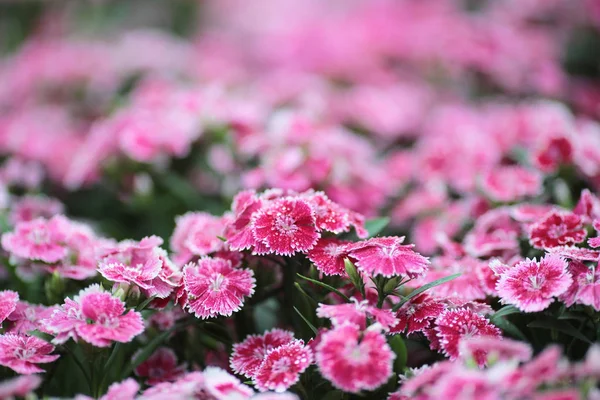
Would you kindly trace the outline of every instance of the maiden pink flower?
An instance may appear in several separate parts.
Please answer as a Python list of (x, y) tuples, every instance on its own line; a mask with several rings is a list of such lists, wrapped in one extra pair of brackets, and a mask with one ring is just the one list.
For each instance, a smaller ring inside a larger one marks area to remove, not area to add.
[(538, 262), (534, 259), (527, 259), (510, 268), (502, 274), (496, 286), (497, 291), (503, 303), (514, 305), (524, 312), (535, 312), (545, 310), (553, 301), (555, 296), (559, 296), (567, 290), (573, 281), (567, 269), (567, 262), (556, 254), (548, 254)]
[(268, 352), (277, 347), (290, 343), (294, 340), (293, 332), (282, 330), (276, 328), (266, 332), (262, 335), (250, 335), (245, 338), (243, 342), (234, 344), (230, 362), (231, 369), (237, 374), (243, 375), (248, 378), (253, 378)]
[(411, 299), (400, 307), (396, 313), (396, 317), (399, 321), (397, 325), (391, 328), (390, 333), (394, 334), (404, 332), (408, 335), (415, 332), (422, 331), (426, 328), (430, 327), (434, 320), (438, 318), (441, 313), (446, 309), (446, 305), (424, 293)]
[(42, 323), (43, 320), (49, 317), (58, 306), (47, 307), (42, 305), (31, 304), (24, 301), (19, 301), (14, 311), (9, 315), (8, 320), (12, 323), (7, 331), (13, 333), (20, 333), (25, 334), (35, 330), (39, 330), (45, 333), (45, 329)]
[[(488, 336), (501, 337), (501, 331), (493, 325), (484, 317), (470, 310), (463, 308), (448, 310), (441, 314), (435, 322), (435, 331), (438, 338), (441, 351), (452, 360), (456, 359), (459, 355), (459, 342), (463, 339), (478, 336)], [(478, 350), (473, 355), (477, 363), (481, 365), (485, 362), (487, 355), (484, 350)]]
[(16, 225), (14, 232), (10, 232), (2, 234), (2, 247), (10, 253), (18, 257), (33, 260), (38, 260), (49, 263), (54, 263), (60, 261), (67, 253), (67, 249), (64, 243), (66, 236), (65, 232), (61, 228), (61, 221), (56, 217), (49, 220), (42, 218), (38, 218), (33, 220), (20, 223)]
[(174, 351), (165, 347), (160, 347), (147, 359), (135, 368), (134, 372), (138, 376), (146, 379), (146, 384), (153, 385), (167, 381), (176, 381), (185, 371), (185, 365), (177, 366), (177, 357)]
[(263, 207), (263, 200), (257, 196), (255, 192), (250, 190), (246, 190), (239, 193), (234, 197), (232, 205), (232, 211), (234, 215), (234, 220), (226, 227), (224, 236), (226, 237), (229, 247), (233, 250), (244, 250), (253, 247), (256, 243), (251, 226), (252, 216)]
[(560, 300), (564, 302), (569, 307), (575, 304), (581, 304), (593, 307), (596, 311), (600, 311), (600, 272), (597, 265), (591, 266), (587, 266), (579, 261), (571, 261), (568, 266), (568, 270), (572, 277), (572, 282), (568, 289), (560, 296)]
[(319, 304), (317, 311), (317, 316), (324, 318), (329, 318), (334, 326), (342, 325), (346, 323), (356, 324), (363, 331), (366, 327), (368, 317), (379, 323), (385, 332), (394, 326), (399, 322), (390, 310), (383, 310), (370, 305), (367, 300), (358, 301), (353, 297), (351, 303), (339, 304), (335, 305)]
[(334, 238), (320, 238), (319, 240), (313, 248), (306, 253), (310, 261), (314, 263), (315, 267), (326, 275), (346, 275), (345, 266), (345, 259), (348, 254), (348, 245), (352, 242), (339, 240)]
[(0, 325), (16, 308), (19, 300), (19, 296), (17, 292), (12, 291), (8, 290), (3, 290), (5, 291), (0, 291)]
[(524, 362), (530, 360), (532, 356), (532, 347), (527, 343), (517, 341), (493, 336), (476, 336), (472, 337), (466, 337), (460, 340), (459, 345), (459, 356), (464, 360), (475, 357), (480, 354), (486, 354), (485, 364), (489, 361), (495, 362), (498, 361), (505, 361), (516, 360)]
[(302, 198), (307, 201), (313, 210), (316, 219), (315, 224), (318, 231), (325, 230), (337, 234), (348, 231), (350, 227), (350, 211), (331, 201), (323, 192), (312, 192), (310, 191), (303, 194)]
[(509, 202), (519, 200), (523, 198), (538, 195), (542, 189), (542, 177), (540, 173), (534, 170), (530, 170), (519, 166), (501, 166), (493, 169), (483, 175), (481, 183), (483, 191), (490, 199), (500, 202)]
[(70, 337), (76, 340), (81, 339), (98, 347), (109, 347), (113, 341), (125, 343), (130, 341), (144, 331), (143, 319), (140, 313), (133, 310), (126, 312), (125, 305), (121, 300), (104, 291), (97, 285), (93, 285), (83, 290), (72, 300), (67, 298), (62, 306), (53, 312), (51, 316), (43, 322), (45, 329), (55, 335), (55, 342), (63, 343)]
[(532, 246), (541, 249), (545, 249), (559, 246), (576, 244), (584, 241), (587, 233), (583, 225), (581, 217), (575, 214), (567, 212), (554, 211), (549, 213), (540, 220), (533, 224), (529, 228), (529, 239)]
[(12, 205), (9, 217), (9, 221), (14, 225), (19, 223), (33, 220), (37, 218), (50, 218), (56, 215), (63, 213), (64, 207), (60, 201), (43, 196), (24, 196)]
[(384, 335), (374, 329), (360, 330), (358, 326), (351, 324), (345, 324), (334, 328), (324, 334), (316, 348), (316, 362), (322, 375), (331, 382), (335, 387), (348, 392), (356, 393), (362, 390), (373, 390), (385, 383), (392, 374), (392, 364), (396, 356), (389, 346)]
[(300, 375), (313, 363), (313, 354), (311, 348), (304, 345), (303, 340), (295, 340), (268, 351), (264, 359), (254, 374), (253, 380), (257, 388), (261, 391), (273, 390), (277, 392), (282, 392), (299, 381)]
[(306, 201), (289, 197), (275, 200), (253, 216), (252, 223), (252, 229), (256, 240), (266, 245), (268, 249), (276, 254), (290, 256), (298, 252), (305, 252), (313, 248), (320, 236), (316, 229), (315, 213)]
[[(600, 236), (599, 236), (592, 238), (588, 239), (588, 242), (589, 246), (595, 248), (600, 247)], [(600, 219), (596, 219), (593, 223), (593, 226), (596, 231), (596, 232), (600, 232)]]
[(173, 259), (180, 265), (187, 263), (195, 256), (205, 256), (223, 249), (225, 244), (219, 237), (223, 237), (228, 218), (222, 217), (217, 217), (207, 213), (201, 212), (190, 212), (176, 218), (176, 226), (171, 239), (171, 248), (175, 254)]
[(255, 392), (249, 387), (243, 384), (236, 378), (221, 368), (215, 367), (208, 367), (203, 371), (204, 385), (204, 390), (208, 396), (208, 398), (213, 398), (217, 400), (239, 399), (241, 400), (250, 398)]
[(45, 371), (36, 364), (54, 362), (60, 355), (50, 355), (54, 350), (54, 346), (41, 339), (34, 336), (19, 335), (9, 333), (4, 335), (0, 335), (0, 365), (8, 367), (21, 374), (31, 374)]
[(234, 269), (230, 261), (218, 258), (202, 258), (196, 264), (190, 263), (184, 267), (184, 284), (188, 296), (187, 305), (188, 310), (194, 313), (196, 317), (204, 319), (218, 315), (229, 316), (234, 312), (240, 310), (245, 298), (253, 295), (256, 282), (251, 269)]
[[(100, 397), (98, 400), (134, 400), (136, 397), (140, 388), (139, 384), (132, 378), (129, 378), (121, 382), (116, 382), (110, 385), (106, 394)], [(93, 400), (93, 398), (83, 395), (77, 395), (74, 400)]]
[(42, 382), (42, 378), (38, 375), (22, 375), (17, 377), (6, 380), (0, 382), (0, 399), (6, 399), (8, 400), (20, 397), (26, 398), (30, 394), (39, 387)]
[(353, 258), (358, 269), (370, 275), (381, 275), (387, 277), (397, 276), (414, 278), (424, 274), (427, 270), (429, 263), (428, 259), (424, 257), (412, 250), (415, 245), (402, 245), (405, 237), (382, 237), (378, 238), (374, 238), (349, 246), (349, 254)]

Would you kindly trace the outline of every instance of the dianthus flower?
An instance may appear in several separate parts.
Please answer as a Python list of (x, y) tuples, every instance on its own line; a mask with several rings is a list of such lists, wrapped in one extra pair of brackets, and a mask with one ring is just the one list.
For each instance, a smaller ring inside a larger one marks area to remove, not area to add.
[[(600, 236), (599, 236), (592, 238), (588, 239), (588, 243), (591, 247), (595, 248), (600, 247)], [(593, 225), (593, 226), (596, 231), (596, 232), (600, 232), (600, 219), (594, 220)]]
[(548, 254), (538, 262), (534, 259), (527, 259), (508, 269), (501, 276), (496, 286), (499, 295), (503, 303), (514, 305), (524, 312), (535, 312), (544, 310), (552, 303), (555, 297), (561, 295), (568, 289), (572, 282), (571, 276), (567, 270), (567, 264), (565, 260), (554, 254)]
[(134, 372), (138, 376), (146, 379), (146, 384), (153, 385), (167, 381), (173, 381), (179, 378), (185, 371), (185, 365), (177, 366), (177, 357), (174, 351), (168, 348), (160, 347), (147, 359), (136, 367)]
[(277, 392), (282, 392), (299, 381), (300, 375), (313, 363), (313, 354), (311, 348), (304, 345), (303, 340), (295, 340), (268, 351), (264, 359), (254, 374), (253, 380), (257, 388), (261, 391), (273, 390)]
[(254, 215), (252, 221), (252, 230), (256, 241), (263, 243), (269, 251), (277, 254), (290, 256), (298, 252), (305, 252), (313, 248), (320, 236), (317, 231), (314, 212), (306, 201), (290, 197), (275, 200)]
[(334, 238), (320, 238), (316, 245), (312, 249), (308, 251), (307, 256), (310, 261), (314, 263), (315, 267), (326, 275), (345, 275), (345, 259), (348, 254), (348, 245), (352, 242), (339, 240)]
[(162, 239), (155, 236), (143, 238), (140, 242), (128, 240), (122, 241), (116, 246), (105, 250), (105, 254), (99, 262), (98, 270), (103, 277), (114, 282), (134, 285), (140, 288), (147, 297), (155, 296), (162, 299), (168, 297), (180, 282), (181, 278), (179, 270), (169, 259), (166, 252), (159, 247), (162, 243)]
[(33, 220), (20, 223), (16, 225), (14, 232), (7, 232), (2, 235), (2, 247), (10, 253), (18, 257), (28, 259), (42, 261), (48, 263), (54, 263), (59, 261), (67, 255), (67, 248), (65, 244), (66, 234), (62, 228), (62, 221), (57, 216), (49, 220), (42, 218), (37, 218)]
[(9, 217), (11, 224), (15, 225), (19, 223), (33, 220), (37, 218), (50, 218), (56, 215), (63, 213), (64, 207), (60, 201), (43, 196), (28, 196), (30, 195), (22, 197), (12, 205)]
[(8, 290), (0, 291), (0, 325), (16, 308), (19, 300), (19, 296), (17, 292), (12, 291)]
[(362, 331), (355, 324), (348, 324), (335, 327), (324, 334), (316, 348), (316, 362), (322, 375), (331, 382), (335, 387), (348, 392), (356, 393), (362, 390), (373, 390), (385, 383), (392, 374), (392, 364), (396, 356), (389, 346), (384, 335), (373, 329)]
[(25, 398), (32, 392), (38, 388), (42, 382), (42, 378), (38, 375), (23, 375), (6, 380), (0, 382), (0, 399), (11, 399), (19, 397)]
[(549, 213), (540, 220), (531, 225), (529, 229), (529, 238), (531, 245), (537, 248), (543, 249), (566, 245), (576, 244), (584, 241), (587, 233), (583, 225), (581, 217), (575, 214), (566, 212), (554, 211)]
[(15, 310), (10, 314), (7, 320), (11, 322), (9, 329), (7, 331), (14, 333), (22, 333), (24, 334), (34, 330), (39, 330), (45, 333), (45, 329), (41, 322), (46, 318), (48, 318), (58, 306), (53, 306), (49, 307), (41, 305), (31, 304), (24, 301), (19, 301), (16, 306)]
[(220, 239), (224, 234), (225, 227), (228, 222), (228, 218), (224, 217), (217, 217), (207, 213), (201, 212), (190, 212), (176, 218), (176, 226), (170, 241), (170, 246), (174, 253), (174, 260), (180, 265), (187, 263), (195, 256), (206, 256), (210, 254), (224, 249), (225, 243)]
[(322, 192), (314, 192), (310, 191), (302, 194), (301, 198), (307, 201), (314, 212), (315, 218), (316, 219), (315, 224), (318, 231), (325, 230), (337, 234), (348, 231), (350, 227), (350, 211), (332, 201)]
[(231, 369), (237, 374), (243, 375), (248, 378), (254, 377), (258, 368), (269, 351), (280, 346), (290, 343), (294, 340), (293, 332), (277, 329), (273, 329), (266, 332), (262, 335), (250, 335), (244, 339), (244, 341), (233, 346), (233, 351), (230, 360)]
[(526, 361), (530, 360), (532, 356), (532, 347), (527, 343), (494, 336), (475, 336), (473, 337), (466, 337), (460, 340), (459, 345), (459, 357), (463, 359), (475, 358), (478, 354), (486, 354), (486, 361), (509, 361), (511, 360)]
[(230, 261), (219, 258), (202, 258), (195, 264), (191, 263), (184, 267), (184, 278), (185, 290), (188, 296), (187, 308), (199, 318), (203, 319), (219, 315), (230, 316), (233, 312), (241, 310), (245, 297), (249, 297), (254, 293), (255, 281), (252, 269), (234, 269)]
[[(435, 322), (435, 331), (438, 338), (441, 351), (452, 360), (456, 359), (459, 355), (459, 342), (463, 339), (478, 336), (493, 336), (498, 337), (501, 335), (501, 331), (493, 325), (484, 317), (470, 310), (463, 308), (448, 310), (442, 313)], [(481, 366), (485, 361), (487, 356), (484, 350), (477, 350), (473, 355), (477, 363)]]
[(401, 333), (405, 331), (407, 335), (415, 332), (422, 331), (430, 326), (435, 319), (446, 309), (446, 305), (424, 293), (411, 299), (400, 307), (395, 315), (398, 320), (398, 324), (391, 329), (389, 333)]
[(356, 325), (361, 329), (365, 329), (367, 322), (367, 316), (380, 324), (382, 328), (386, 331), (395, 326), (398, 322), (393, 313), (389, 310), (383, 310), (370, 305), (367, 300), (359, 301), (353, 297), (351, 303), (333, 305), (319, 304), (317, 311), (317, 316), (324, 318), (329, 318), (334, 326), (342, 325), (346, 323), (351, 323)]
[(352, 258), (356, 260), (355, 264), (359, 270), (371, 275), (381, 275), (387, 277), (397, 276), (414, 278), (424, 274), (427, 270), (429, 263), (428, 259), (424, 257), (412, 250), (415, 245), (402, 245), (405, 237), (382, 237), (378, 238), (374, 238), (349, 246), (349, 253)]
[(483, 175), (481, 182), (483, 191), (490, 199), (500, 202), (509, 202), (519, 200), (525, 197), (529, 197), (534, 196), (540, 193), (542, 188), (542, 177), (540, 173), (534, 170), (530, 170), (519, 166), (501, 166), (493, 169)]
[(217, 400), (238, 399), (249, 399), (255, 392), (249, 387), (243, 384), (236, 378), (223, 369), (216, 367), (208, 367), (203, 371), (204, 383), (204, 390), (210, 398), (213, 397)]
[(125, 305), (121, 300), (102, 290), (99, 285), (93, 285), (81, 291), (73, 300), (66, 298), (64, 303), (60, 308), (55, 310), (50, 317), (43, 321), (44, 328), (55, 336), (54, 342), (63, 343), (70, 338), (76, 340), (81, 339), (98, 347), (109, 347), (113, 341), (125, 343), (130, 341), (144, 331), (143, 319), (140, 313), (133, 310), (126, 312)]
[(568, 266), (568, 270), (572, 277), (572, 282), (568, 289), (560, 296), (560, 300), (562, 301), (569, 307), (574, 304), (581, 304), (593, 307), (596, 311), (600, 311), (600, 272), (596, 265), (589, 267), (579, 261), (571, 261)]
[(54, 350), (54, 346), (41, 339), (34, 336), (19, 335), (9, 333), (4, 335), (0, 335), (0, 364), (9, 368), (21, 374), (31, 374), (45, 371), (36, 364), (54, 362), (60, 355), (50, 355)]
[[(140, 388), (139, 384), (132, 378), (129, 378), (121, 382), (116, 382), (110, 385), (105, 395), (101, 396), (98, 400), (134, 400), (136, 397)], [(93, 400), (93, 398), (83, 395), (77, 395), (74, 400)]]
[(239, 193), (234, 197), (232, 204), (232, 212), (234, 215), (233, 221), (227, 225), (224, 235), (231, 250), (243, 250), (248, 249), (254, 246), (256, 242), (250, 225), (252, 220), (254, 213), (261, 209), (263, 205), (262, 199), (258, 197), (254, 191), (247, 190)]

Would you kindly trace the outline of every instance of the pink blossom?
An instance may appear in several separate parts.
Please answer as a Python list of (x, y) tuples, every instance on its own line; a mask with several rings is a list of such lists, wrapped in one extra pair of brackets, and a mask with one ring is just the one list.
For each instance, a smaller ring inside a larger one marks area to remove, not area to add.
[(38, 375), (24, 375), (6, 380), (0, 382), (0, 398), (5, 399), (10, 399), (18, 397), (27, 397), (32, 392), (39, 387), (42, 382), (42, 378)]
[(208, 395), (213, 397), (217, 400), (238, 399), (249, 399), (254, 393), (254, 391), (224, 370), (217, 367), (208, 367), (203, 371), (204, 383), (204, 389)]
[(54, 350), (54, 346), (37, 337), (7, 333), (4, 335), (0, 335), (0, 365), (8, 367), (21, 374), (31, 374), (41, 372), (45, 371), (36, 364), (52, 362), (59, 358), (59, 355), (50, 355)]
[(185, 371), (185, 365), (177, 366), (177, 357), (174, 351), (168, 348), (160, 347), (147, 359), (136, 367), (134, 371), (137, 376), (144, 378), (146, 378), (146, 384), (153, 385), (166, 381), (173, 381), (179, 378)]
[(542, 249), (565, 245), (570, 245), (582, 242), (588, 234), (582, 224), (581, 216), (571, 213), (554, 211), (549, 213), (540, 220), (530, 226), (529, 231), (529, 236), (530, 242), (534, 247)]
[(319, 240), (313, 248), (306, 253), (310, 261), (314, 263), (315, 267), (325, 275), (346, 275), (345, 266), (345, 260), (348, 255), (348, 245), (352, 242), (339, 240), (334, 238), (320, 238)]
[(66, 236), (65, 232), (61, 228), (61, 222), (58, 218), (53, 218), (49, 220), (42, 218), (35, 219), (17, 224), (14, 232), (10, 232), (2, 234), (2, 245), (4, 249), (18, 257), (52, 263), (60, 261), (67, 253), (67, 249), (64, 243)]
[(392, 365), (395, 355), (387, 343), (385, 337), (381, 333), (374, 330), (361, 331), (358, 326), (351, 324), (345, 324), (334, 328), (323, 335), (316, 349), (316, 362), (322, 375), (331, 382), (335, 387), (348, 392), (356, 393), (362, 390), (373, 390), (387, 382), (392, 373)]
[(5, 291), (0, 291), (0, 325), (16, 308), (19, 300), (19, 296), (17, 292), (12, 291), (8, 290), (3, 290)]
[(587, 248), (572, 246), (558, 246), (548, 249), (547, 248), (547, 252), (558, 255), (564, 258), (575, 260), (584, 261), (596, 261), (600, 259), (600, 250), (594, 250)]
[[(600, 236), (599, 236), (592, 238), (588, 239), (588, 243), (590, 246), (591, 247), (595, 248), (600, 247)], [(600, 220), (594, 220), (593, 225), (596, 232), (600, 232)]]
[(227, 242), (232, 250), (244, 250), (250, 248), (256, 244), (251, 225), (252, 218), (255, 213), (262, 208), (263, 203), (262, 199), (258, 197), (254, 191), (247, 190), (239, 193), (234, 197), (232, 204), (232, 211), (234, 215), (233, 222), (230, 222), (226, 228), (225, 235)]
[(391, 329), (389, 333), (401, 333), (406, 331), (407, 335), (415, 332), (422, 331), (426, 328), (430, 327), (432, 323), (446, 308), (444, 304), (426, 294), (421, 294), (408, 301), (399, 308), (395, 316), (399, 320), (398, 324)]
[(99, 400), (132, 400), (136, 398), (138, 392), (140, 387), (138, 383), (132, 378), (128, 378), (121, 382), (114, 383), (110, 385), (106, 394), (101, 396)]
[(387, 331), (398, 323), (398, 321), (390, 310), (383, 310), (370, 305), (367, 300), (359, 301), (351, 297), (352, 302), (343, 304), (332, 305), (320, 304), (317, 309), (317, 316), (323, 318), (329, 318), (334, 326), (338, 326), (348, 323), (355, 324), (363, 331), (366, 327), (368, 317), (381, 325), (381, 328)]
[[(501, 335), (501, 331), (493, 325), (484, 317), (474, 312), (464, 308), (458, 308), (460, 309), (448, 310), (441, 314), (435, 322), (435, 331), (439, 340), (439, 345), (442, 352), (452, 360), (456, 359), (459, 355), (459, 342), (463, 339), (478, 336), (493, 336), (498, 337)], [(480, 349), (473, 354), (476, 362), (481, 366), (485, 361), (487, 356), (484, 350)]]
[(587, 188), (582, 190), (578, 203), (574, 206), (573, 213), (579, 215), (586, 221), (592, 221), (595, 219), (600, 218), (600, 199), (595, 195), (591, 193)]
[(572, 283), (564, 293), (559, 298), (569, 307), (575, 304), (581, 304), (593, 307), (595, 310), (600, 311), (600, 272), (597, 268), (597, 265), (591, 266), (587, 266), (581, 262), (576, 260), (570, 262), (568, 266), (568, 271), (572, 277)]
[(499, 388), (482, 373), (480, 371), (468, 370), (460, 370), (441, 377), (441, 378), (431, 389), (430, 394), (432, 399), (439, 398), (470, 400), (494, 400), (499, 398)]
[(64, 303), (60, 308), (55, 310), (50, 317), (43, 321), (46, 330), (55, 335), (54, 341), (58, 343), (64, 343), (68, 338), (81, 339), (98, 347), (106, 347), (111, 345), (113, 341), (125, 343), (130, 341), (144, 331), (143, 319), (140, 313), (133, 310), (126, 311), (124, 303), (119, 299), (104, 291), (97, 285), (93, 285), (81, 291), (73, 300), (66, 298)]
[(168, 297), (174, 289), (180, 283), (181, 277), (179, 270), (168, 257), (166, 251), (159, 247), (162, 243), (162, 239), (154, 236), (144, 238), (139, 242), (128, 240), (122, 241), (117, 245), (105, 250), (105, 255), (100, 259), (98, 270), (105, 278), (118, 283), (133, 284), (140, 288), (146, 296), (162, 298)]
[(302, 198), (306, 200), (314, 211), (316, 228), (320, 231), (325, 230), (337, 234), (348, 231), (350, 227), (350, 211), (331, 201), (323, 192), (314, 192), (310, 191), (303, 194)]
[(526, 197), (530, 197), (538, 195), (542, 189), (542, 178), (539, 172), (518, 166), (501, 166), (493, 169), (483, 175), (481, 184), (484, 192), (490, 199), (500, 202), (509, 202), (519, 200)]
[(303, 200), (291, 198), (285, 198), (276, 200), (255, 214), (252, 220), (252, 229), (256, 240), (266, 245), (268, 249), (276, 254), (283, 255), (292, 255), (298, 252), (305, 252), (313, 248), (319, 237), (319, 235), (316, 229), (314, 212), (308, 203)]
[(572, 282), (571, 276), (567, 270), (567, 264), (563, 258), (553, 254), (548, 254), (538, 262), (534, 259), (527, 259), (519, 263), (502, 274), (497, 284), (496, 288), (502, 301), (506, 304), (512, 304), (526, 312), (535, 312), (544, 310), (553, 302), (554, 298), (564, 293), (568, 289)]
[(176, 226), (171, 239), (171, 248), (175, 254), (174, 259), (177, 263), (181, 265), (190, 261), (193, 256), (205, 256), (223, 249), (225, 244), (220, 238), (224, 235), (225, 226), (228, 222), (228, 218), (220, 217), (216, 217), (204, 212), (190, 212), (176, 218)]
[(190, 263), (184, 267), (184, 277), (185, 289), (188, 295), (187, 308), (199, 318), (203, 319), (219, 315), (230, 316), (233, 312), (241, 310), (245, 297), (249, 297), (254, 293), (255, 281), (253, 271), (249, 269), (234, 269), (230, 261), (218, 258), (202, 258), (196, 264)]
[(398, 276), (414, 278), (425, 273), (429, 263), (428, 259), (413, 251), (414, 245), (402, 245), (405, 237), (379, 237), (356, 243), (348, 248), (351, 257), (356, 260), (355, 264), (359, 270), (371, 275), (382, 275), (386, 277)]
[(558, 136), (556, 137), (548, 138), (543, 145), (539, 147), (533, 156), (534, 165), (542, 171), (547, 173), (551, 172), (561, 165), (571, 163), (572, 161), (574, 150), (573, 146), (569, 138), (562, 136)]
[(525, 362), (530, 360), (532, 356), (532, 349), (529, 344), (499, 337), (491, 336), (476, 336), (472, 337), (466, 337), (460, 340), (459, 345), (459, 357), (465, 359), (474, 358), (481, 354), (485, 354), (486, 358), (485, 362), (489, 361), (493, 362), (511, 360), (516, 360)]
[(268, 352), (275, 348), (289, 343), (294, 340), (293, 332), (277, 329), (273, 329), (266, 332), (262, 335), (250, 335), (245, 338), (243, 342), (234, 344), (230, 362), (231, 369), (237, 374), (241, 374), (248, 378), (253, 378)]
[(313, 353), (310, 347), (305, 346), (303, 340), (296, 340), (279, 346), (273, 349), (268, 351), (262, 362), (254, 374), (253, 379), (256, 386), (260, 391), (273, 390), (277, 392), (282, 392), (299, 381), (300, 375), (313, 363)]
[(24, 196), (17, 201), (12, 205), (9, 220), (14, 225), (19, 223), (33, 220), (37, 218), (50, 218), (56, 215), (63, 213), (64, 207), (62, 203), (55, 199), (42, 196)]
[(15, 310), (9, 315), (8, 320), (11, 324), (7, 332), (25, 334), (35, 330), (45, 331), (42, 321), (46, 318), (48, 318), (58, 306), (52, 306), (48, 307), (41, 305), (30, 304), (30, 303), (23, 301), (19, 301), (16, 306)]

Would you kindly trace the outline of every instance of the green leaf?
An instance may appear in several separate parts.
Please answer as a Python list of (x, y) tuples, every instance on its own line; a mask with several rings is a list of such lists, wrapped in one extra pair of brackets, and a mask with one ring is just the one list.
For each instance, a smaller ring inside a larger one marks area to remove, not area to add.
[(390, 220), (389, 217), (380, 217), (382, 218), (378, 218), (367, 220), (365, 223), (365, 227), (368, 232), (369, 236), (369, 238), (374, 236), (381, 232), (389, 223)]
[(298, 291), (302, 294), (307, 298), (309, 302), (315, 306), (318, 306), (318, 302), (312, 298), (309, 294), (304, 291), (298, 282), (294, 282), (294, 285)]
[(306, 317), (294, 306), (293, 308), (295, 311), (301, 318), (309, 327), (315, 335), (315, 336), (318, 335), (318, 331), (316, 327), (310, 323)]
[(404, 341), (400, 335), (394, 335), (389, 338), (389, 343), (396, 356), (394, 363), (394, 370), (396, 374), (401, 374), (404, 370), (406, 366), (407, 360), (408, 355), (406, 345)]
[(522, 332), (519, 328), (511, 322), (503, 318), (500, 318), (490, 321), (499, 328), (512, 336), (527, 342), (528, 340), (526, 336)]
[(156, 297), (157, 296), (151, 296), (146, 299), (136, 307), (136, 311), (143, 311), (149, 303), (153, 301)]
[(434, 281), (420, 287), (412, 292), (408, 295), (402, 300), (393, 307), (392, 311), (397, 311), (401, 306), (412, 298), (417, 296), (422, 293), (434, 287), (450, 281), (459, 277), (462, 273), (457, 273)]
[(526, 326), (533, 328), (538, 328), (554, 330), (576, 338), (580, 340), (589, 344), (593, 342), (589, 339), (571, 324), (563, 320), (560, 321), (556, 319), (546, 318), (548, 319), (542, 319), (531, 322)]
[(512, 305), (508, 305), (502, 308), (492, 315), (490, 319), (493, 321), (493, 320), (506, 316), (517, 313), (522, 313), (519, 309)]
[(300, 274), (297, 274), (297, 276), (312, 283), (324, 288), (329, 291), (335, 293), (344, 299), (349, 302), (350, 300), (347, 296), (342, 293), (337, 289), (331, 286), (324, 283), (304, 276)]

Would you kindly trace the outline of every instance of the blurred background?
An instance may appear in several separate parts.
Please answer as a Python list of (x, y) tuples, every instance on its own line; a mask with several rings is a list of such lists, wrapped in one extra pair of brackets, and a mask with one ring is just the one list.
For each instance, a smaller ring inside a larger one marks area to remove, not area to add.
[(296, 190), (324, 190), (332, 199), (369, 216), (390, 215), (394, 232), (408, 233), (421, 252), (432, 254), (440, 245), (428, 239), (440, 233), (454, 237), (495, 202), (508, 201), (481, 184), (482, 175), (501, 166), (526, 165), (536, 176), (560, 178), (573, 190), (546, 190), (555, 198), (542, 200), (568, 204), (579, 189), (600, 184), (600, 52), (600, 2), (595, 0), (368, 0), (320, 1), (316, 0), (100, 1), (4, 1), (0, 5), (0, 150), (3, 156), (0, 174), (7, 200), (13, 195), (49, 193), (65, 204), (67, 214), (90, 221), (115, 239), (156, 234), (169, 238), (176, 216), (192, 209), (220, 213), (229, 208), (230, 197), (243, 188), (281, 187)]

